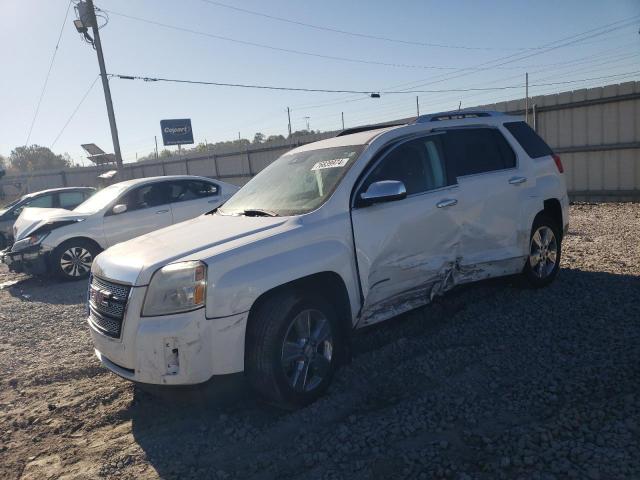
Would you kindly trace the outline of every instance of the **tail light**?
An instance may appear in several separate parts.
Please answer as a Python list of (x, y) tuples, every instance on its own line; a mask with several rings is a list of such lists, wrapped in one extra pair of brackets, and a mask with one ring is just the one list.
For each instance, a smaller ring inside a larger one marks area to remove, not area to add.
[(562, 164), (560, 156), (556, 154), (553, 154), (552, 156), (557, 168), (559, 172), (560, 173), (564, 173), (564, 168)]

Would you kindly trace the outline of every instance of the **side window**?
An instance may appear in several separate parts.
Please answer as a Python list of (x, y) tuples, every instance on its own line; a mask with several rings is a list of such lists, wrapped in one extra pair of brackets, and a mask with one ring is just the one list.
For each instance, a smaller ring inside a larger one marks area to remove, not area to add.
[(386, 180), (398, 180), (404, 183), (408, 195), (419, 193), (443, 187), (448, 185), (446, 168), (441, 149), (439, 145), (438, 137), (421, 138), (405, 142), (392, 149), (374, 169), (370, 174), (364, 186), (365, 191), (371, 183)]
[(82, 192), (60, 192), (58, 195), (60, 208), (67, 209), (72, 209), (74, 208), (84, 201), (84, 196)]
[(490, 128), (463, 128), (447, 130), (443, 140), (447, 157), (454, 167), (456, 177), (494, 171), (513, 167), (517, 164), (515, 154), (507, 142), (498, 130)]
[(202, 181), (182, 180), (182, 181), (171, 182), (171, 201), (174, 202), (188, 201), (218, 195), (218, 187), (214, 184)]
[(131, 211), (154, 207), (170, 203), (170, 198), (169, 194), (170, 190), (168, 182), (159, 182), (139, 187), (126, 194), (124, 198), (116, 203), (125, 203), (127, 206), (127, 211)]
[(510, 122), (504, 124), (505, 128), (513, 135), (526, 152), (531, 158), (538, 158), (553, 154), (552, 150), (536, 132), (525, 122), (521, 121), (522, 122)]
[(46, 208), (53, 208), (53, 195), (43, 195), (45, 196), (38, 197), (26, 203), (23, 208), (31, 207)]

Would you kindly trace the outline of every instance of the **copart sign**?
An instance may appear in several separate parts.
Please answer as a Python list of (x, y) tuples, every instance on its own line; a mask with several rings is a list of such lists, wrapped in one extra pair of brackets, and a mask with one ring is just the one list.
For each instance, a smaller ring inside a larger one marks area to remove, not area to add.
[(169, 119), (160, 121), (163, 141), (164, 145), (170, 145), (193, 144), (194, 142), (192, 128), (190, 119)]

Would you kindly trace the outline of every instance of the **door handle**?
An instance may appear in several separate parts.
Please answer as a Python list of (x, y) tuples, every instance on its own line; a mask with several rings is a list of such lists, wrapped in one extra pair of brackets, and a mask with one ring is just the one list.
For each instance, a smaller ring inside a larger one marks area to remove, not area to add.
[(162, 210), (156, 211), (156, 214), (160, 214), (169, 212), (169, 209), (166, 209)]
[(444, 199), (439, 202), (435, 205), (439, 208), (442, 208), (452, 206), (457, 204), (458, 203), (457, 199)]
[(511, 177), (508, 182), (513, 185), (518, 185), (526, 182), (528, 178), (524, 177)]

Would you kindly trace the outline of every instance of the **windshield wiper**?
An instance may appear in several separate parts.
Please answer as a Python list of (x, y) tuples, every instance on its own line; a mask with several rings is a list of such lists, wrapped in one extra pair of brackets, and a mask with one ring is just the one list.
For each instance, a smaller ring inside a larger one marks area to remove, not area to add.
[(257, 217), (258, 216), (275, 217), (280, 216), (276, 213), (268, 210), (260, 209), (247, 209), (243, 211), (242, 210), (241, 215), (248, 216), (253, 216)]

